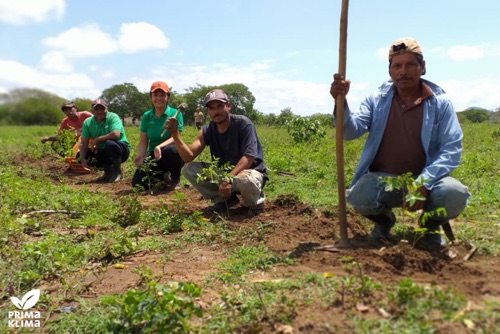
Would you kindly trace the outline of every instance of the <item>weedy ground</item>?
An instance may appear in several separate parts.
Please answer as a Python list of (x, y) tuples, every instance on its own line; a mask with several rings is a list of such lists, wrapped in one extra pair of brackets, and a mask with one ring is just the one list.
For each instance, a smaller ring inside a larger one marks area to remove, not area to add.
[[(130, 161), (124, 164), (124, 179), (114, 184), (97, 184), (90, 182), (101, 174), (97, 171), (84, 175), (73, 174), (64, 161), (39, 142), (39, 137), (53, 133), (51, 127), (0, 127), (0, 202), (0, 255), (0, 332), (14, 331), (7, 324), (7, 312), (16, 310), (9, 297), (22, 295), (35, 288), (42, 290), (40, 300), (34, 308), (44, 316), (40, 332), (53, 333), (189, 333), (494, 333), (500, 324), (499, 191), (500, 126), (496, 124), (464, 124), (464, 163), (452, 174), (468, 186), (473, 196), (466, 211), (451, 223), (459, 242), (442, 252), (427, 252), (414, 247), (416, 217), (399, 210), (394, 235), (402, 242), (383, 246), (370, 244), (366, 237), (372, 225), (348, 209), (349, 240), (352, 248), (336, 251), (317, 248), (335, 243), (339, 238), (337, 183), (333, 129), (324, 139), (296, 144), (284, 128), (257, 127), (271, 179), (265, 189), (267, 200), (264, 214), (248, 217), (248, 209), (238, 206), (221, 215), (212, 215), (204, 210), (208, 203), (182, 180), (183, 188), (176, 192), (156, 189), (151, 192), (132, 191), (130, 184), (134, 168)], [(362, 144), (361, 140), (345, 144), (345, 176), (348, 184), (355, 168)], [(127, 134), (132, 143), (132, 158), (138, 139), (138, 128), (126, 127)], [(183, 134), (187, 141), (194, 137), (195, 129), (186, 128)], [(471, 246), (479, 247), (471, 254)]]

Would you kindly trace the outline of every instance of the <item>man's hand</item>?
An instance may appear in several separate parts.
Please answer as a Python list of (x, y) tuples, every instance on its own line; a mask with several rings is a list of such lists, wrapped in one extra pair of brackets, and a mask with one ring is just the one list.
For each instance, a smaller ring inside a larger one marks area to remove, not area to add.
[(417, 200), (414, 204), (413, 206), (405, 208), (409, 211), (412, 212), (414, 212), (423, 209), (424, 209), (425, 203), (428, 197), (428, 189), (423, 186), (418, 189), (417, 188), (417, 192), (425, 198), (425, 200)]
[(156, 146), (154, 149), (154, 156), (157, 161), (161, 159), (162, 157), (162, 152), (160, 147)]
[(178, 132), (178, 122), (176, 118), (172, 117), (171, 117), (165, 122), (164, 129), (167, 131), (173, 136), (175, 133), (175, 136)]
[(219, 186), (219, 196), (224, 199), (227, 200), (231, 195), (232, 184), (228, 182), (224, 181), (222, 181), (222, 182)]
[(334, 80), (331, 85), (330, 92), (331, 95), (335, 100), (339, 94), (346, 95), (347, 95), (350, 87), (350, 80), (345, 80), (345, 79), (342, 75), (338, 74), (334, 74)]

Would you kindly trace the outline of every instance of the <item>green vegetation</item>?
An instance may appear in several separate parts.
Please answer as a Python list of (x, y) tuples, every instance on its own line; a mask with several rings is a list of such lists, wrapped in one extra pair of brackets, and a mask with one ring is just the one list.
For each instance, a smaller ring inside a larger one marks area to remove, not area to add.
[[(7, 332), (7, 310), (14, 311), (10, 296), (19, 296), (41, 285), (60, 287), (43, 294), (36, 308), (44, 312), (44, 331), (50, 333), (248, 333), (276, 332), (278, 325), (293, 325), (298, 318), (307, 319), (324, 333), (346, 332), (361, 333), (431, 333), (453, 328), (458, 332), (494, 333), (500, 322), (498, 301), (485, 302), (478, 308), (468, 308), (466, 298), (457, 290), (444, 286), (420, 284), (418, 278), (403, 278), (390, 283), (377, 280), (368, 273), (377, 271), (370, 263), (360, 263), (351, 256), (342, 256), (336, 273), (299, 270), (293, 257), (270, 249), (263, 240), (276, 226), (273, 217), (261, 216), (254, 226), (231, 227), (225, 220), (208, 221), (198, 212), (187, 209), (184, 193), (171, 193), (168, 204), (160, 199), (154, 206), (141, 206), (139, 193), (133, 191), (115, 200), (104, 192), (90, 191), (85, 185), (77, 188), (68, 185), (63, 175), (53, 175), (49, 169), (34, 168), (36, 159), (52, 153), (50, 147), (40, 144), (38, 137), (55, 132), (53, 126), (38, 127), (0, 127), (0, 145), (3, 153), (0, 157), (0, 255), (0, 332)], [(334, 129), (325, 127), (326, 135), (312, 142), (297, 142), (284, 126), (257, 126), (271, 180), (264, 189), (270, 202), (282, 195), (290, 195), (327, 215), (336, 212), (337, 203)], [(468, 186), (473, 195), (467, 208), (455, 226), (455, 236), (479, 246), (478, 255), (498, 256), (500, 248), (499, 227), (500, 203), (499, 124), (464, 122), (464, 151), (461, 165), (452, 175)], [(126, 257), (141, 252), (159, 252), (155, 263), (164, 269), (154, 273), (152, 264), (146, 261), (132, 271), (137, 283), (122, 294), (97, 295), (93, 298), (83, 298), (92, 289), (83, 277), (95, 278), (123, 262)], [(168, 264), (187, 248), (212, 249), (219, 258), (207, 277), (196, 282), (176, 282), (171, 280)], [(345, 143), (345, 171), (347, 184), (352, 177), (362, 146), (362, 140)], [(139, 137), (137, 127), (126, 127), (127, 134), (135, 149)], [(135, 169), (130, 161), (124, 164), (124, 177), (131, 177)], [(183, 134), (187, 141), (195, 136), (196, 128), (187, 126)], [(74, 305), (76, 309), (68, 312), (60, 311), (66, 305)], [(203, 152), (200, 160), (209, 161), (208, 152)], [(276, 275), (279, 268), (286, 268), (286, 274)], [(308, 256), (327, 257), (312, 251)], [(314, 315), (303, 314), (311, 309), (317, 310)], [(313, 219), (304, 212), (304, 220)], [(372, 313), (363, 313), (366, 306)], [(52, 210), (48, 216), (42, 210)], [(324, 313), (333, 317), (319, 317)]]

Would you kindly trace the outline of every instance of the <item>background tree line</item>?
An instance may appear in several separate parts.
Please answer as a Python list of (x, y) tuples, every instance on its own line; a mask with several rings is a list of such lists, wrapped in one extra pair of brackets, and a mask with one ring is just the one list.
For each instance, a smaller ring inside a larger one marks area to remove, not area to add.
[[(24, 89), (14, 89), (6, 93), (0, 94), (0, 125), (57, 125), (64, 116), (60, 108), (65, 99), (56, 95), (37, 89), (22, 88)], [(289, 107), (282, 109), (279, 115), (273, 113), (265, 114), (254, 108), (256, 99), (248, 87), (240, 83), (234, 83), (218, 86), (205, 86), (197, 84), (196, 86), (187, 88), (185, 93), (179, 93), (174, 90), (171, 91), (170, 106), (175, 107), (181, 103), (185, 103), (189, 106), (183, 115), (186, 125), (195, 124), (193, 115), (197, 106), (202, 107), (203, 98), (211, 89), (220, 88), (226, 92), (232, 102), (232, 113), (248, 116), (256, 124), (263, 124), (273, 126), (284, 126), (293, 119), (295, 115)], [(131, 118), (137, 125), (144, 112), (152, 107), (149, 97), (149, 92), (140, 92), (131, 82), (110, 86), (102, 92), (101, 97), (108, 102), (109, 110), (119, 115), (122, 119)], [(493, 112), (480, 108), (470, 108), (458, 114), (460, 122), (469, 121), (475, 123), (500, 120), (500, 107)], [(305, 118), (324, 126), (333, 126), (333, 114), (317, 114)], [(90, 110), (91, 99), (85, 98), (77, 98), (73, 100), (79, 110)]]

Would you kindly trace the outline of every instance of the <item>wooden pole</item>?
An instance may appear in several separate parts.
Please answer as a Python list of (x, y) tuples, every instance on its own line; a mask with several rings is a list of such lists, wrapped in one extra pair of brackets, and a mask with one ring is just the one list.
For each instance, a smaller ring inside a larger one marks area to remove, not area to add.
[[(338, 187), (339, 209), (340, 233), (340, 239), (337, 246), (346, 248), (351, 246), (348, 239), (347, 228), (345, 189), (344, 167), (343, 146), (343, 133), (344, 113), (345, 95), (339, 94), (336, 99), (336, 155), (337, 169)], [(345, 78), (346, 72), (347, 35), (348, 15), (348, 0), (342, 0), (342, 4), (340, 20), (339, 56), (339, 64), (338, 73)]]

